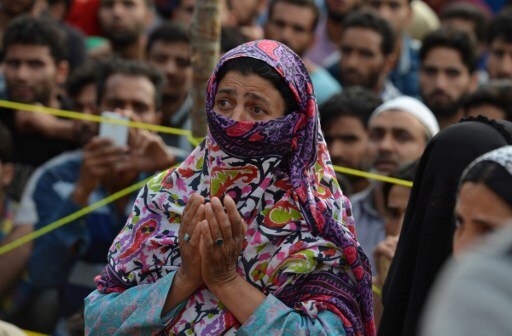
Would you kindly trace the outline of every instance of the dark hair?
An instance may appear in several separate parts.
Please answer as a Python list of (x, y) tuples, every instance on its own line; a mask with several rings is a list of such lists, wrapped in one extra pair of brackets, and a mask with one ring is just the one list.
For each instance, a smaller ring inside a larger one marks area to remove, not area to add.
[(501, 12), (497, 15), (495, 17), (491, 22), (489, 26), (488, 33), (488, 44), (491, 44), (494, 40), (498, 39), (502, 39), (507, 43), (512, 43), (512, 9), (508, 9)]
[(462, 186), (465, 182), (481, 183), (488, 187), (491, 190), (500, 198), (506, 202), (512, 208), (512, 174), (504, 167), (493, 161), (481, 161), (473, 166), (465, 173), (461, 179), (459, 187), (459, 193)]
[(271, 82), (275, 88), (279, 91), (285, 102), (286, 106), (285, 115), (299, 110), (298, 104), (296, 99), (288, 84), (282, 76), (278, 72), (265, 62), (260, 60), (248, 57), (239, 57), (226, 61), (217, 73), (217, 83), (219, 83), (226, 74), (231, 71), (238, 72), (246, 76), (252, 74), (257, 75)]
[(472, 108), (478, 107), (484, 105), (491, 105), (503, 111), (506, 120), (512, 121), (512, 80), (506, 79), (501, 80), (493, 80), (482, 86), (466, 97), (463, 103), (463, 107), (466, 114)]
[(183, 26), (173, 22), (165, 22), (159, 26), (149, 35), (146, 47), (146, 52), (149, 52), (153, 46), (155, 42), (160, 41), (167, 43), (173, 43), (182, 42), (190, 45), (190, 37), (189, 33)]
[(368, 120), (373, 111), (380, 105), (382, 104), (382, 99), (373, 91), (360, 86), (356, 86), (346, 88), (340, 93), (334, 95), (319, 107), (322, 129), (325, 130), (329, 124), (340, 117), (345, 116), (355, 117), (360, 120), (364, 128), (367, 128)]
[(64, 15), (66, 16), (69, 13), (71, 9), (73, 4), (73, 0), (47, 0), (47, 2), (49, 7), (57, 5), (62, 3), (65, 7), (65, 11)]
[(474, 26), (474, 32), (477, 39), (480, 43), (486, 42), (487, 33), (487, 29), (489, 24), (489, 19), (485, 12), (479, 7), (470, 3), (464, 2), (456, 2), (448, 5), (443, 9), (440, 16), (441, 20), (448, 19), (460, 19), (472, 22)]
[(442, 47), (456, 50), (459, 54), (463, 63), (470, 73), (472, 73), (476, 70), (478, 59), (475, 45), (472, 38), (467, 34), (469, 33), (450, 27), (443, 27), (426, 35), (423, 40), (419, 55), (422, 63), (430, 51), (435, 48)]
[(311, 29), (313, 31), (315, 30), (319, 20), (320, 12), (318, 7), (315, 1), (313, 0), (272, 0), (269, 5), (268, 10), (268, 16), (267, 14), (268, 19), (272, 18), (273, 12), (274, 12), (274, 8), (277, 3), (285, 3), (300, 7), (304, 7), (308, 8), (313, 12), (314, 16), (313, 25)]
[(233, 27), (221, 26), (221, 34), (220, 45), (221, 52), (226, 52), (245, 43), (249, 41), (247, 37), (243, 34), (241, 32), (237, 27)]
[(90, 84), (95, 84), (99, 80), (104, 62), (99, 60), (87, 59), (85, 63), (72, 72), (68, 78), (66, 84), (66, 90), (69, 96), (73, 98), (77, 96), (81, 91), (84, 87)]
[(387, 56), (394, 51), (395, 43), (395, 35), (392, 27), (386, 20), (382, 18), (373, 10), (358, 10), (349, 14), (343, 21), (343, 31), (346, 32), (350, 28), (363, 28), (372, 30), (381, 36), (381, 44), (380, 48), (382, 53)]
[(117, 74), (136, 77), (144, 77), (150, 80), (155, 87), (155, 106), (157, 110), (161, 110), (161, 104), (162, 92), (165, 81), (163, 76), (155, 69), (149, 65), (140, 61), (118, 59), (120, 58), (114, 58), (105, 64), (98, 79), (97, 88), (97, 100), (99, 104), (103, 98), (107, 80), (112, 76)]
[(63, 31), (57, 25), (54, 21), (46, 17), (35, 17), (24, 15), (13, 20), (6, 28), (3, 38), (3, 56), (11, 45), (32, 45), (47, 46), (55, 62), (58, 63), (66, 59), (67, 55), (67, 39)]
[(0, 122), (0, 162), (3, 163), (12, 162), (13, 148), (12, 139), (11, 134), (6, 126)]
[[(419, 159), (403, 165), (402, 165), (396, 173), (391, 175), (391, 177), (408, 181), (413, 181), (419, 164)], [(388, 200), (391, 189), (396, 184), (388, 182), (385, 182), (383, 185), (384, 204), (387, 205)]]

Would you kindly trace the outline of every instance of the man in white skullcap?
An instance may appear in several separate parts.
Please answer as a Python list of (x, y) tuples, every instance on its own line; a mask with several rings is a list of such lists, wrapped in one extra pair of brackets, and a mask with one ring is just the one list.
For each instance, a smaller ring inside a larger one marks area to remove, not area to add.
[[(431, 110), (417, 99), (406, 96), (401, 96), (383, 103), (371, 115), (368, 122), (369, 137), (368, 158), (368, 165), (371, 170), (384, 175), (394, 175), (404, 165), (420, 158), (429, 140), (439, 132), (439, 126), (435, 117)], [(358, 239), (370, 260), (373, 270), (375, 270), (372, 253), (376, 245), (385, 238), (384, 221), (385, 204), (382, 189), (382, 183), (374, 182), (365, 190), (351, 197), (353, 214), (356, 222), (356, 228)]]

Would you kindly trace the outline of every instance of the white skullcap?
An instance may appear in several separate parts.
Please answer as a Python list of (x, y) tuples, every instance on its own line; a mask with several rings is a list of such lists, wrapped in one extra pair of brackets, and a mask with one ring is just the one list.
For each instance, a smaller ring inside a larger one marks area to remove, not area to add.
[(369, 123), (374, 118), (383, 112), (391, 110), (397, 110), (407, 112), (417, 119), (425, 128), (429, 139), (439, 132), (439, 126), (437, 120), (431, 110), (427, 106), (417, 99), (407, 96), (401, 96), (390, 100), (389, 100), (380, 105), (372, 114), (369, 119)]

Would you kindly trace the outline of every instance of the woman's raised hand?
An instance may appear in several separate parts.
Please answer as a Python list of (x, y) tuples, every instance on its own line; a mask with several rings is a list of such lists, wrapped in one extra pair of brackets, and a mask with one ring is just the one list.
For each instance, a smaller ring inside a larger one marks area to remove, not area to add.
[(227, 284), (236, 279), (237, 275), (236, 268), (238, 258), (241, 252), (246, 230), (246, 226), (243, 219), (238, 212), (236, 205), (232, 198), (227, 195), (224, 198), (224, 206), (217, 197), (213, 197), (210, 202), (204, 205), (205, 218), (199, 224), (201, 234), (200, 251), (202, 279), (207, 286), (211, 290), (216, 287)]
[(180, 227), (179, 234), (180, 251), (182, 260), (182, 263), (177, 275), (184, 279), (192, 286), (196, 288), (200, 286), (203, 281), (201, 275), (201, 259), (199, 253), (198, 254), (201, 238), (201, 228), (199, 224), (205, 217), (205, 211), (204, 198), (198, 194), (193, 194), (189, 200), (182, 214), (182, 223)]

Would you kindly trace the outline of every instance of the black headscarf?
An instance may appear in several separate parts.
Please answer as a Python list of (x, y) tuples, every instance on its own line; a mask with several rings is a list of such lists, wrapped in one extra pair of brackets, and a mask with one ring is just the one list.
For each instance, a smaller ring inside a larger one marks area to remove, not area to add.
[(430, 288), (443, 263), (452, 254), (452, 239), (455, 228), (454, 211), (457, 187), (463, 171), (475, 158), (492, 150), (512, 143), (512, 123), (504, 121), (491, 121), (482, 117), (469, 119), (451, 126), (442, 131), (429, 142), (420, 160), (413, 186), (397, 248), (384, 288), (383, 298), (384, 310), (378, 334), (384, 336), (409, 336), (417, 334), (417, 324)]

